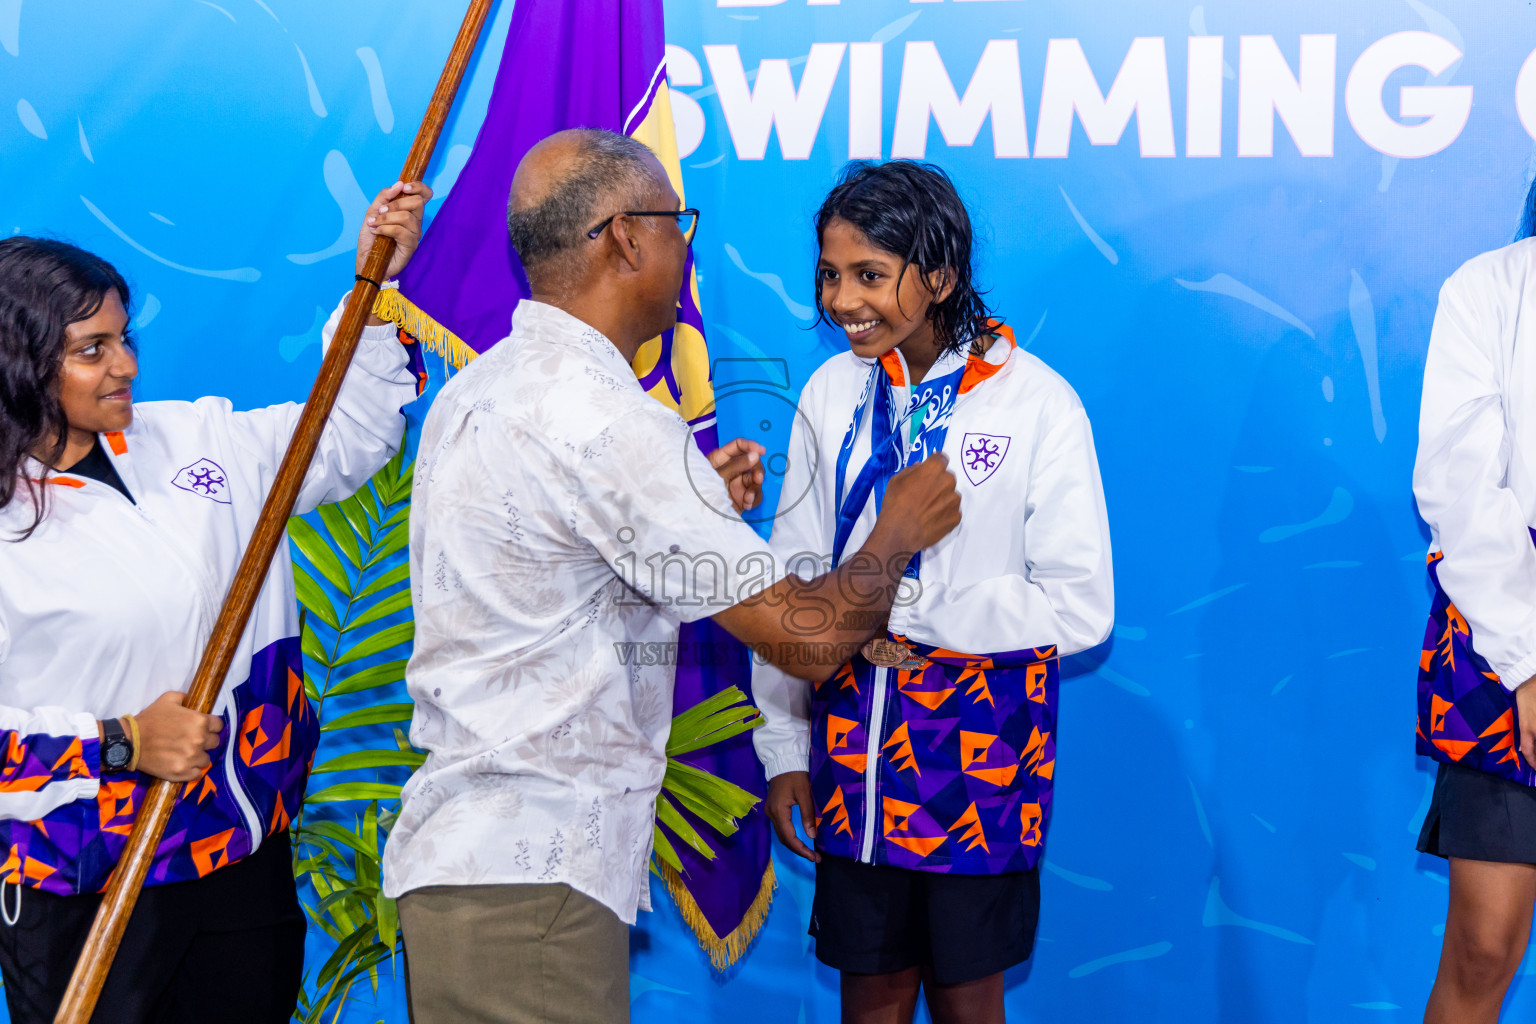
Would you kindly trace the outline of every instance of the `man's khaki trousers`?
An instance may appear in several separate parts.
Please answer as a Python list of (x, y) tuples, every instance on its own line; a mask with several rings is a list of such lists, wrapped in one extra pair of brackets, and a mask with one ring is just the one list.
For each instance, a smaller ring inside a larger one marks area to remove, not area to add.
[(424, 887), (405, 894), (398, 903), (406, 951), (407, 993), (413, 1024), (626, 1024), (630, 1020), (628, 990), (628, 927), (606, 906), (562, 883)]

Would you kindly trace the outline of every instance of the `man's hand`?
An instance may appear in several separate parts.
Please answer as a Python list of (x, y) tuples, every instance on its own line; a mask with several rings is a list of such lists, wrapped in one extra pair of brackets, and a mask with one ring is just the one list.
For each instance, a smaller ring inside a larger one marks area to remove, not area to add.
[(894, 475), (888, 483), (877, 524), (904, 531), (904, 539), (913, 553), (928, 548), (951, 533), (961, 523), (960, 499), (956, 489), (956, 477), (947, 469), (947, 456), (937, 452), (915, 466), (911, 466)]
[(1514, 693), (1520, 730), (1519, 744), (1521, 754), (1528, 766), (1536, 769), (1536, 677), (1532, 677), (1519, 686)]
[(396, 246), (384, 278), (391, 279), (403, 271), (420, 242), (424, 207), (433, 195), (431, 188), (422, 182), (396, 183), (377, 195), (370, 205), (360, 232), (355, 271), (360, 274), (376, 236), (384, 236), (394, 239)]
[(808, 772), (793, 771), (776, 775), (769, 782), (765, 806), (766, 813), (782, 843), (792, 852), (812, 862), (820, 862), (820, 854), (803, 843), (796, 832), (793, 819), (793, 810), (798, 806), (806, 833), (814, 840), (817, 830), (817, 822)]
[(732, 502), (739, 515), (759, 506), (761, 500), (761, 491), (764, 475), (761, 457), (767, 451), (761, 444), (742, 438), (737, 438), (712, 452), (707, 458), (726, 483)]
[[(824, 681), (875, 633), (875, 628), (889, 613), (902, 580), (902, 572), (914, 553), (939, 542), (960, 523), (960, 500), (945, 457), (940, 453), (895, 475), (888, 484), (882, 509), (872, 532), (858, 552), (828, 573), (807, 582), (791, 572), (768, 589), (716, 613), (713, 618), (735, 637), (759, 648), (780, 669), (805, 680)], [(781, 822), (771, 803), (768, 812), (786, 845), (800, 853), (789, 824), (788, 807), (797, 800), (789, 800), (780, 806)], [(775, 778), (769, 797), (794, 784)], [(802, 806), (810, 809), (809, 783), (805, 783)]]
[[(808, 582), (791, 573), (766, 590), (717, 613), (712, 617), (735, 637), (759, 648), (782, 671), (817, 683), (826, 679), (876, 632), (875, 628), (889, 613), (912, 555), (946, 537), (960, 522), (960, 500), (945, 457), (939, 453), (891, 478), (876, 525), (862, 547), (830, 572)], [(788, 817), (774, 823), (787, 847), (796, 848)], [(805, 807), (810, 808), (808, 783), (804, 792)]]
[(223, 722), (219, 717), (201, 714), (182, 706), (186, 695), (178, 691), (171, 691), (163, 694), (136, 716), (139, 727), (140, 743), (138, 770), (154, 777), (174, 782), (186, 782), (198, 778), (211, 762), (207, 752), (218, 746)]

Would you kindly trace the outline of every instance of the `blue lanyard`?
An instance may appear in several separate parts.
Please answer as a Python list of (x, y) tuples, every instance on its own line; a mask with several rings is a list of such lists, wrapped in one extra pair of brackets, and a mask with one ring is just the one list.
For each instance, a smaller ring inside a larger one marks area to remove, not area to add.
[[(891, 382), (878, 359), (873, 366), (838, 454), (836, 477), (837, 520), (832, 553), (832, 566), (839, 565), (854, 526), (873, 493), (877, 514), (882, 507), (884, 493), (890, 478), (906, 466), (923, 460), (943, 447), (966, 364), (943, 376), (929, 379), (914, 387), (904, 416), (895, 416)], [(870, 455), (845, 494), (848, 463), (872, 401), (872, 405)], [(927, 411), (914, 438), (908, 443), (901, 433), (916, 411), (927, 406)], [(915, 577), (921, 564), (919, 552), (907, 568), (905, 575)]]

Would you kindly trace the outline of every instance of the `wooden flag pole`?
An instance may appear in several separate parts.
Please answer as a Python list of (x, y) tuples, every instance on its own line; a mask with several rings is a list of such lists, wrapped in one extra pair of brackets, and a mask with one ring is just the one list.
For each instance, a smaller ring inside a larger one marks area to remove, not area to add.
[[(360, 337), (378, 289), (370, 281), (381, 281), (396, 247), (392, 238), (376, 236), (360, 277), (370, 279), (357, 281), (208, 641), (184, 705), (206, 715), (213, 708), (279, 544), (286, 538), (286, 526)], [(181, 784), (158, 779), (149, 789), (73, 973), (54, 1024), (88, 1024), (175, 802)], [(419, 181), (425, 172), (486, 19), (492, 0), (472, 0), (399, 178), (401, 182)]]

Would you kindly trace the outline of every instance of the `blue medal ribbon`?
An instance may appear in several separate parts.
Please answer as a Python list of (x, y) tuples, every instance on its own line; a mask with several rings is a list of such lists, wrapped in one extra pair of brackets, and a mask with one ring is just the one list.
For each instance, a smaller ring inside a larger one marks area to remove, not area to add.
[[(873, 493), (878, 514), (888, 482), (899, 470), (920, 462), (943, 447), (966, 364), (942, 376), (928, 379), (913, 387), (904, 415), (896, 416), (890, 379), (878, 359), (873, 366), (838, 454), (836, 473), (837, 520), (832, 555), (832, 566), (839, 565), (854, 526)], [(845, 493), (847, 474), (852, 452), (865, 420), (870, 410), (870, 455)], [(922, 408), (927, 408), (915, 437), (909, 441), (902, 436), (903, 429)], [(904, 575), (916, 578), (920, 565), (920, 552), (915, 554)]]

